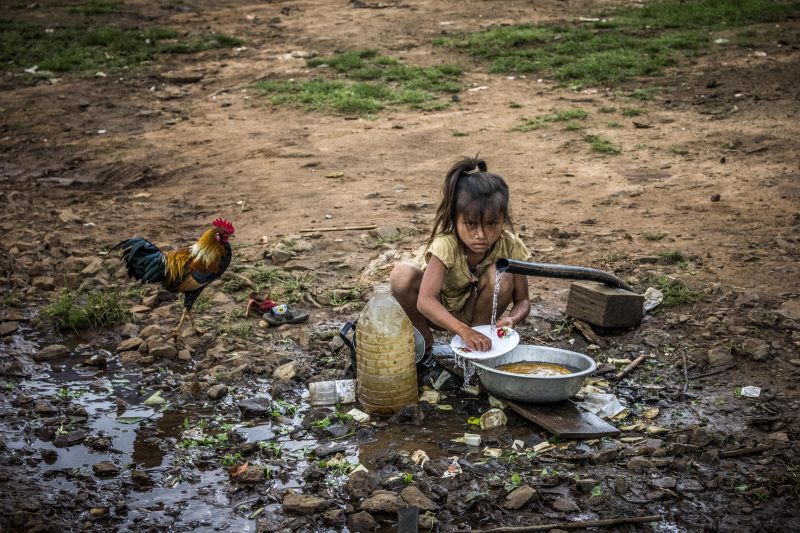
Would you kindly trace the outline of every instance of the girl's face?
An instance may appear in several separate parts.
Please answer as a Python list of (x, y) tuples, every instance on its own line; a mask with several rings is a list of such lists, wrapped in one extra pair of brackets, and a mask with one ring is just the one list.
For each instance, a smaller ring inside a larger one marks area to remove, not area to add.
[(459, 238), (467, 247), (471, 251), (476, 254), (485, 254), (489, 249), (500, 237), (504, 226), (504, 219), (502, 214), (487, 214), (480, 219), (473, 214), (468, 214), (460, 213), (457, 218), (456, 223), (456, 227)]

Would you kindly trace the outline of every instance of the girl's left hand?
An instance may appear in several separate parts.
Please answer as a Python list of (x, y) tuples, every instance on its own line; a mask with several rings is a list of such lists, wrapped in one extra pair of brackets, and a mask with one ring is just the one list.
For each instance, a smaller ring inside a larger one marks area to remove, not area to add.
[(500, 328), (501, 327), (509, 327), (513, 328), (514, 326), (513, 320), (509, 317), (504, 317), (502, 318), (496, 322), (496, 327)]

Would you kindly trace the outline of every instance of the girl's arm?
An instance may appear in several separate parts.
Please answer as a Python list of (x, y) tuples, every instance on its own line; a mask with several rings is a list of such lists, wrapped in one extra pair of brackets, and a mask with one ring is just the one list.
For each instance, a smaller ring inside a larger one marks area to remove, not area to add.
[(513, 327), (520, 323), (527, 318), (530, 312), (530, 304), (528, 282), (528, 276), (520, 274), (514, 274), (514, 289), (512, 295), (513, 306), (508, 316), (497, 321), (497, 327), (508, 326)]
[(477, 332), (453, 316), (442, 304), (440, 300), (440, 294), (447, 268), (435, 255), (431, 257), (422, 278), (417, 303), (417, 308), (424, 316), (437, 325), (461, 337), (472, 350), (485, 351), (491, 349), (491, 339)]

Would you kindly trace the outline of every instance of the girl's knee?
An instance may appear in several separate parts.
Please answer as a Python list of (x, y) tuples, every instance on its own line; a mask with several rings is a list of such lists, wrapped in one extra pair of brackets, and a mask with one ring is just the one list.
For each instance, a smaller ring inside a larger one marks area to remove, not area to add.
[(403, 293), (412, 290), (418, 290), (421, 279), (422, 271), (412, 263), (402, 262), (395, 265), (391, 273), (389, 279), (392, 291), (396, 293)]

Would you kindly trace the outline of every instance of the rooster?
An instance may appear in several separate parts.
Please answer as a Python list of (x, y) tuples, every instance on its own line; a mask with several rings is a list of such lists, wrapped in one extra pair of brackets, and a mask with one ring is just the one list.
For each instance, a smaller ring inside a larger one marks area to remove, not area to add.
[(177, 337), (185, 319), (188, 318), (196, 334), (201, 333), (194, 325), (191, 313), (192, 308), (199, 295), (208, 284), (221, 277), (231, 263), (232, 251), (228, 241), (235, 231), (231, 222), (217, 218), (212, 223), (212, 227), (206, 231), (193, 246), (172, 251), (163, 252), (151, 242), (139, 237), (127, 239), (114, 246), (112, 250), (119, 247), (122, 251), (122, 260), (126, 265), (129, 276), (145, 282), (160, 282), (163, 288), (170, 292), (184, 294), (184, 308), (179, 322), (172, 334), (173, 339)]

